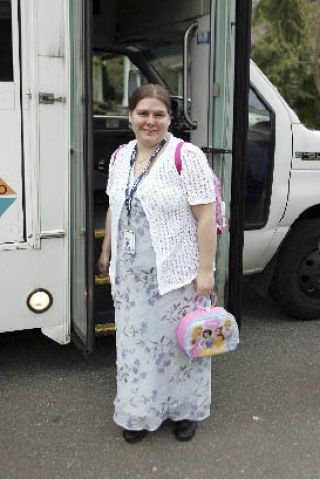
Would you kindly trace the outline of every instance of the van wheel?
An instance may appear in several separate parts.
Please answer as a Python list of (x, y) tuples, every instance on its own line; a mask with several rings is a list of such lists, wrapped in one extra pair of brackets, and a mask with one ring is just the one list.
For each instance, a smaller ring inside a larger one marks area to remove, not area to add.
[(294, 225), (279, 253), (279, 259), (269, 291), (273, 299), (288, 313), (300, 319), (306, 320), (313, 319), (320, 319), (320, 219), (311, 219), (301, 220)]

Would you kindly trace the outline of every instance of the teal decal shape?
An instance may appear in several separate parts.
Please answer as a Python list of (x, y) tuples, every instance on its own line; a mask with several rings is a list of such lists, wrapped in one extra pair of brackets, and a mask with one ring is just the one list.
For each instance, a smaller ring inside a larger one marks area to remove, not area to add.
[(17, 198), (0, 198), (0, 218), (4, 213), (11, 205), (16, 199)]

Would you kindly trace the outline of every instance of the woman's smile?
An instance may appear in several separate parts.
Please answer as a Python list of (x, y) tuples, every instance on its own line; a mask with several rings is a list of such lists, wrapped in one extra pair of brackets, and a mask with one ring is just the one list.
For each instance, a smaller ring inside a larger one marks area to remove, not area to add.
[(156, 133), (158, 131), (153, 129), (148, 129), (144, 128), (143, 130), (146, 134), (151, 135)]

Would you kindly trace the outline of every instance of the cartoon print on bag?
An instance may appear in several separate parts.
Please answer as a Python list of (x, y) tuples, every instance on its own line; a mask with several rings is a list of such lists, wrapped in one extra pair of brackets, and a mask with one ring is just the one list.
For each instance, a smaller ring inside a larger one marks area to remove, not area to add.
[(214, 336), (213, 349), (215, 350), (214, 353), (216, 354), (224, 352), (227, 352), (228, 349), (227, 348), (225, 342), (226, 344), (225, 338), (222, 332), (223, 328), (224, 327), (220, 326), (214, 329)]
[(190, 353), (192, 357), (197, 357), (201, 356), (202, 353), (205, 346), (205, 341), (202, 334), (203, 332), (203, 327), (201, 326), (197, 326), (199, 327), (194, 328), (191, 337), (191, 344), (192, 346), (190, 350)]
[(236, 333), (233, 325), (231, 320), (227, 319), (224, 324), (223, 329), (223, 333), (226, 339), (226, 344), (228, 348), (228, 349), (232, 350), (238, 341), (236, 337)]
[(228, 342), (232, 340), (234, 333), (233, 326), (232, 328), (232, 323), (230, 319), (227, 319), (224, 324), (223, 330), (223, 334), (226, 339)]
[(212, 348), (213, 346), (213, 341), (214, 341), (212, 337), (212, 330), (210, 329), (205, 329), (203, 332), (203, 336), (205, 340), (205, 347), (208, 348)]
[(223, 329), (220, 325), (220, 327), (215, 328), (214, 333), (214, 346), (218, 348), (221, 347), (221, 346), (225, 339), (223, 334), (222, 333), (222, 329)]

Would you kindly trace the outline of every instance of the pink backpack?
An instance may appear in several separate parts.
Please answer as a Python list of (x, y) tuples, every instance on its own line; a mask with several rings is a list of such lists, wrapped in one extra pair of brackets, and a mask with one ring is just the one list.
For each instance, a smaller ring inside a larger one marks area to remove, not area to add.
[(235, 350), (239, 342), (239, 329), (236, 321), (233, 315), (225, 310), (223, 307), (216, 307), (217, 298), (215, 294), (215, 303), (209, 308), (203, 308), (196, 305), (196, 294), (193, 299), (193, 304), (195, 305), (195, 309), (184, 316), (179, 322), (177, 330), (177, 338), (180, 348), (185, 351), (191, 361), (197, 358), (219, 354)]
[[(221, 234), (225, 228), (227, 223), (225, 215), (225, 204), (222, 200), (221, 190), (221, 186), (219, 180), (211, 168), (216, 197), (215, 208), (216, 206), (216, 216), (217, 234)], [(175, 156), (175, 163), (179, 176), (181, 173), (182, 168), (181, 153), (181, 149), (184, 143), (183, 141), (180, 141), (176, 147)]]

